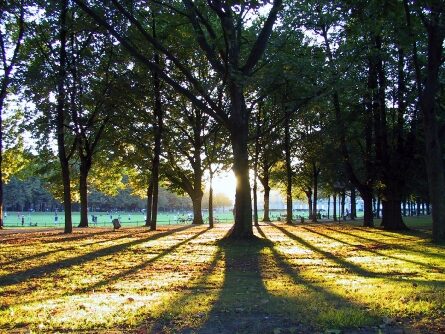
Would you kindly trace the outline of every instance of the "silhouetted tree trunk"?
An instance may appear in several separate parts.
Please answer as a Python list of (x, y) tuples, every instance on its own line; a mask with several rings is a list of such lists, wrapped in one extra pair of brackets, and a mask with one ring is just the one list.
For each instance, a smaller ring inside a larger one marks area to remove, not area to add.
[[(442, 147), (439, 136), (438, 121), (436, 98), (439, 92), (439, 70), (443, 62), (443, 43), (445, 36), (443, 25), (443, 18), (444, 4), (440, 1), (436, 1), (431, 3), (428, 9), (428, 14), (422, 13), (424, 16), (422, 21), (428, 35), (427, 56), (426, 73), (422, 75), (419, 64), (416, 43), (413, 37), (413, 60), (416, 73), (416, 80), (419, 93), (420, 107), (422, 114), (425, 137), (426, 153), (426, 167), (427, 171), (429, 196), (432, 206), (433, 234), (433, 241), (438, 242), (445, 240), (445, 182)], [(408, 1), (404, 0), (404, 5), (407, 22), (407, 26), (411, 36), (414, 36), (411, 25), (410, 12)], [(422, 77), (426, 78), (422, 86)]]
[(80, 222), (78, 227), (88, 227), (88, 186), (87, 184), (88, 174), (91, 167), (91, 159), (86, 158), (88, 157), (81, 156), (80, 161), (79, 189), (80, 201)]
[(153, 199), (153, 175), (151, 175), (147, 189), (147, 197), (146, 214), (145, 225), (146, 227), (150, 227), (151, 225), (152, 209)]
[(336, 221), (337, 221), (337, 196), (335, 193), (333, 196), (333, 220)]
[(213, 172), (210, 167), (209, 170), (209, 201), (208, 205), (209, 215), (209, 227), (212, 228), (214, 227), (213, 208)]
[(59, 55), (58, 86), (57, 92), (56, 123), (57, 139), (58, 155), (61, 166), (63, 189), (63, 200), (65, 220), (65, 224), (64, 233), (72, 233), (72, 221), (71, 194), (70, 181), (69, 156), (65, 147), (65, 130), (66, 108), (66, 96), (65, 87), (67, 59), (66, 52), (67, 29), (66, 20), (68, 8), (68, 0), (63, 0), (60, 2), (61, 8), (59, 19), (59, 25), (60, 29), (59, 34), (59, 40), (60, 44)]
[(314, 195), (313, 203), (312, 216), (312, 220), (313, 222), (317, 222), (317, 211), (318, 191), (318, 178), (320, 171), (321, 170), (317, 167), (315, 163), (313, 163), (313, 197)]
[(285, 125), (284, 123), (285, 129), (285, 152), (286, 174), (286, 221), (288, 224), (292, 224), (292, 178), (291, 156), (290, 133), (290, 114), (286, 109)]
[[(150, 223), (150, 230), (156, 230), (157, 226), (158, 201), (159, 191), (159, 169), (161, 150), (161, 146), (163, 127), (163, 114), (161, 96), (161, 82), (158, 73), (152, 70), (153, 89), (154, 95), (154, 113), (155, 117), (154, 134), (154, 146), (152, 166), (153, 193), (152, 198), (152, 215)], [(152, 29), (153, 37), (156, 38), (156, 21), (154, 11), (152, 17)], [(153, 58), (154, 63), (160, 68), (160, 59), (159, 54), (155, 51)]]
[(356, 216), (357, 218), (356, 209), (356, 192), (355, 187), (352, 187), (351, 190), (351, 201), (350, 214), (351, 220), (355, 220)]

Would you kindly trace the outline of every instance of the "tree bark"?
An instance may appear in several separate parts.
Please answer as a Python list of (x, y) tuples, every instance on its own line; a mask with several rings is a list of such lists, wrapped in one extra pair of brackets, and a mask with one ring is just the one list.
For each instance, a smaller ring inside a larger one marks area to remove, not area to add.
[[(424, 24), (428, 36), (427, 59), (426, 71), (425, 76), (426, 78), (423, 90), (421, 89), (422, 85), (416, 45), (415, 40), (413, 43), (413, 57), (417, 83), (419, 92), (420, 105), (423, 117), (423, 123), (425, 136), (426, 154), (426, 167), (427, 171), (429, 196), (432, 206), (432, 213), (433, 227), (432, 237), (435, 242), (445, 241), (445, 182), (442, 147), (439, 137), (438, 120), (436, 98), (439, 91), (439, 71), (443, 61), (443, 43), (445, 36), (443, 25), (443, 14), (444, 6), (442, 2), (438, 1), (433, 3), (429, 11), (428, 17), (425, 17)], [(409, 5), (407, 0), (405, 0), (404, 5), (406, 16), (408, 29), (413, 36), (413, 30), (411, 26)]]
[(82, 157), (81, 160), (80, 167), (79, 184), (80, 206), (80, 222), (78, 227), (88, 227), (88, 188), (87, 181), (88, 175), (91, 165), (91, 161), (86, 161), (86, 157)]
[(351, 220), (355, 220), (356, 216), (357, 218), (356, 209), (356, 192), (355, 187), (352, 187), (351, 190), (351, 203), (350, 214)]
[(209, 227), (212, 228), (214, 227), (213, 208), (213, 173), (210, 167), (209, 170), (210, 175), (209, 188), (209, 201), (208, 205), (209, 215)]
[(61, 8), (59, 19), (60, 30), (59, 35), (60, 49), (59, 54), (58, 91), (56, 113), (56, 125), (57, 139), (58, 155), (61, 166), (62, 179), (63, 185), (63, 199), (65, 222), (64, 233), (72, 233), (72, 216), (70, 178), (69, 161), (65, 146), (65, 138), (66, 96), (65, 88), (66, 72), (66, 46), (67, 32), (66, 19), (68, 8), (68, 0), (63, 0), (60, 2)]
[(343, 190), (341, 194), (341, 217), (343, 220), (347, 220), (345, 218), (345, 196), (346, 198), (345, 190)]
[(145, 227), (150, 227), (151, 225), (152, 212), (153, 196), (154, 187), (153, 184), (153, 175), (151, 175), (150, 178), (149, 184), (147, 188), (147, 201), (146, 212)]
[[(152, 167), (153, 190), (152, 211), (152, 215), (150, 225), (150, 230), (154, 231), (157, 227), (158, 200), (159, 192), (159, 166), (160, 162), (161, 146), (163, 127), (163, 114), (161, 96), (161, 82), (158, 74), (152, 70), (154, 98), (154, 114), (156, 119), (154, 129), (155, 138), (154, 139), (154, 151)], [(159, 55), (156, 51), (153, 58), (156, 65), (160, 67), (160, 59)], [(156, 38), (156, 23), (154, 13), (152, 18), (153, 22), (153, 37)]]
[(292, 175), (291, 158), (290, 135), (290, 114), (286, 109), (285, 128), (285, 151), (286, 173), (286, 183), (287, 181), (286, 188), (286, 220), (287, 224), (292, 224), (293, 217), (292, 216)]
[(318, 179), (319, 171), (314, 162), (313, 167), (313, 201), (312, 220), (313, 222), (317, 222), (317, 211), (318, 191)]
[(203, 193), (201, 189), (197, 189), (193, 195), (192, 199), (193, 211), (193, 220), (192, 224), (197, 225), (201, 225), (204, 223), (202, 217), (202, 201)]
[(337, 221), (337, 196), (335, 193), (333, 196), (333, 220), (336, 221)]
[(227, 238), (236, 239), (250, 239), (254, 237), (252, 226), (252, 213), (251, 196), (249, 176), (248, 149), (248, 124), (247, 119), (244, 119), (233, 128), (231, 132), (231, 140), (234, 159), (233, 168), (237, 181), (235, 199), (235, 222), (233, 228)]

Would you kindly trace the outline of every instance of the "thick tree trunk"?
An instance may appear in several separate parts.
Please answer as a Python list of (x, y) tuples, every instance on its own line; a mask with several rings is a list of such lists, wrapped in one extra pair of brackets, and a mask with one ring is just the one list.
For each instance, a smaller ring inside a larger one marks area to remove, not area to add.
[(63, 200), (65, 220), (65, 224), (64, 233), (72, 233), (72, 220), (71, 195), (70, 180), (69, 159), (65, 147), (65, 118), (66, 114), (65, 105), (65, 91), (66, 69), (66, 40), (67, 32), (66, 21), (68, 2), (67, 0), (60, 1), (61, 7), (61, 11), (59, 19), (60, 29), (59, 40), (60, 44), (59, 61), (58, 87), (56, 122), (57, 139), (58, 155), (61, 166), (63, 189)]
[(357, 218), (356, 209), (356, 191), (355, 187), (352, 187), (351, 190), (351, 199), (350, 216), (351, 220), (355, 220), (356, 216)]
[(0, 97), (0, 229), (3, 229), (4, 223), (3, 218), (4, 220), (3, 214), (4, 216), (3, 209), (3, 156), (3, 108), (4, 100), (6, 96), (6, 86), (3, 90), (3, 86), (2, 89)]
[(364, 204), (364, 217), (363, 226), (366, 227), (374, 227), (373, 214), (373, 197), (371, 189), (366, 191), (362, 191), (361, 194)]
[(200, 188), (199, 190), (195, 190), (195, 194), (194, 192), (192, 199), (193, 211), (193, 220), (192, 224), (197, 225), (201, 225), (205, 222), (203, 222), (202, 213), (202, 201), (203, 193)]
[[(433, 4), (429, 17), (425, 19), (425, 27), (428, 34), (428, 40), (427, 61), (424, 90), (421, 91), (422, 82), (415, 41), (413, 44), (414, 65), (416, 72), (416, 79), (419, 91), (420, 105), (423, 116), (423, 121), (425, 137), (426, 153), (426, 167), (427, 171), (429, 196), (432, 206), (433, 231), (432, 235), (435, 242), (445, 241), (445, 182), (442, 147), (439, 137), (438, 120), (436, 102), (436, 98), (439, 91), (439, 70), (443, 60), (443, 44), (444, 38), (442, 18), (443, 6), (442, 2), (438, 2)], [(404, 0), (404, 5), (407, 18), (407, 24), (412, 35), (409, 6), (408, 1)]]
[(80, 206), (80, 222), (78, 227), (88, 227), (88, 187), (87, 182), (88, 174), (90, 169), (91, 163), (82, 159), (80, 168), (79, 183)]
[(231, 139), (234, 159), (233, 168), (237, 181), (235, 199), (235, 223), (228, 237), (234, 239), (249, 239), (254, 238), (252, 226), (252, 213), (251, 194), (249, 177), (248, 148), (248, 124), (246, 118), (243, 123), (238, 123), (236, 127), (231, 132)]
[(398, 199), (390, 199), (384, 198), (382, 201), (383, 210), (382, 219), (382, 226), (387, 230), (406, 230), (407, 226), (403, 222), (401, 211), (401, 201)]
[(153, 182), (153, 175), (151, 175), (150, 178), (149, 184), (147, 188), (147, 198), (146, 213), (145, 226), (147, 227), (151, 227), (152, 212), (153, 198), (153, 193), (154, 189)]

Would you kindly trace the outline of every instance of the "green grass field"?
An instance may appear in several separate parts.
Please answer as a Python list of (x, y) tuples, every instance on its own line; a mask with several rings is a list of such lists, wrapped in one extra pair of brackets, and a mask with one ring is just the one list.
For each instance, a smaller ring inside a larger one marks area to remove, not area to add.
[(116, 232), (103, 228), (79, 229), (67, 236), (58, 230), (12, 234), (1, 230), (0, 259), (0, 332), (35, 333), (85, 332), (92, 333), (305, 333), (445, 333), (445, 247), (429, 243), (429, 231), (398, 233), (361, 227), (348, 223), (299, 224), (293, 227), (276, 221), (253, 229), (259, 239), (253, 243), (220, 241), (230, 228), (230, 224), (221, 224), (212, 229), (202, 226), (164, 226), (153, 232), (143, 228), (126, 228)]
[[(136, 212), (119, 212), (110, 214), (106, 212), (93, 212), (89, 214), (90, 226), (95, 227), (91, 219), (91, 215), (98, 216), (98, 221), (96, 225), (102, 227), (111, 225), (112, 218), (117, 218), (119, 217), (124, 226), (142, 226), (145, 222), (145, 213)], [(23, 226), (28, 228), (37, 224), (37, 227), (62, 227), (64, 223), (64, 212), (58, 212), (58, 220), (55, 224), (55, 216), (54, 212), (25, 212), (23, 214), (25, 221)], [(173, 213), (159, 212), (158, 217), (158, 225), (165, 225), (182, 224), (191, 222), (190, 216), (186, 213)], [(21, 223), (22, 213), (18, 212), (8, 212), (5, 221), (5, 227), (22, 227)], [(215, 210), (214, 215), (219, 222), (224, 223), (233, 221), (233, 215), (230, 209), (224, 210)], [(275, 221), (280, 215), (284, 215), (286, 211), (273, 211), (270, 218)], [(78, 224), (80, 220), (80, 216), (79, 212), (73, 212), (73, 221), (74, 225)], [(203, 211), (203, 220), (208, 221), (208, 213)], [(307, 218), (307, 213), (298, 212), (296, 215), (303, 215)], [(259, 211), (259, 216), (262, 217), (263, 212)]]

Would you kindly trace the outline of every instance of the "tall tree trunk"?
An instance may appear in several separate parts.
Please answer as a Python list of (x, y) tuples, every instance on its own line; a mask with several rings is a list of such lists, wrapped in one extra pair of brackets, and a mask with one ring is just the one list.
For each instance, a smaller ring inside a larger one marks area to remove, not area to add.
[(286, 184), (287, 182), (286, 189), (286, 221), (288, 224), (292, 224), (293, 217), (292, 216), (292, 175), (291, 158), (290, 135), (290, 114), (286, 109), (285, 130), (285, 150), (286, 172)]
[(376, 218), (380, 218), (381, 206), (382, 206), (381, 203), (381, 199), (380, 195), (378, 195), (376, 201)]
[(327, 215), (327, 219), (330, 219), (330, 206), (331, 196), (329, 196), (328, 199), (328, 204)]
[(252, 226), (252, 211), (251, 196), (249, 176), (248, 149), (248, 124), (246, 118), (244, 122), (240, 122), (231, 132), (231, 139), (234, 159), (233, 168), (237, 181), (235, 200), (235, 223), (229, 237), (233, 239), (249, 239), (254, 238)]
[(85, 160), (88, 159), (82, 156), (80, 166), (79, 184), (80, 206), (80, 222), (78, 227), (88, 227), (88, 189), (87, 180), (89, 171), (91, 166), (91, 162)]
[[(419, 89), (420, 93), (420, 105), (423, 117), (423, 123), (425, 136), (426, 154), (426, 167), (427, 171), (429, 196), (432, 206), (433, 231), (432, 235), (435, 242), (445, 241), (445, 182), (442, 147), (439, 137), (438, 120), (436, 100), (439, 90), (439, 70), (442, 64), (444, 35), (443, 28), (443, 4), (439, 1), (432, 6), (429, 10), (429, 18), (425, 18), (424, 24), (428, 35), (426, 78), (423, 90)], [(413, 56), (416, 73), (416, 80), (419, 88), (421, 86), (421, 76), (416, 46), (416, 42), (413, 42)], [(404, 5), (406, 13), (408, 28), (412, 34), (408, 1), (404, 0)]]
[(257, 191), (258, 169), (258, 163), (260, 146), (259, 142), (260, 132), (261, 108), (261, 102), (259, 105), (258, 116), (256, 122), (256, 129), (255, 144), (254, 167), (253, 193), (253, 198), (254, 222), (255, 226), (259, 226), (258, 219), (258, 200)]
[(341, 193), (341, 216), (344, 221), (345, 219), (345, 200), (346, 196), (345, 191), (344, 189)]
[(312, 196), (313, 194), (312, 189), (308, 188), (305, 192), (307, 198), (308, 208), (308, 219), (312, 219), (313, 215), (313, 207)]
[(370, 190), (365, 192), (361, 193), (361, 196), (363, 200), (364, 204), (364, 222), (363, 226), (366, 227), (374, 227), (373, 216), (373, 207), (372, 209), (373, 203), (373, 198), (372, 191)]
[(65, 146), (65, 138), (66, 96), (65, 88), (66, 72), (66, 44), (67, 34), (66, 19), (68, 8), (68, 0), (63, 0), (60, 2), (61, 8), (59, 19), (60, 30), (59, 35), (60, 48), (59, 55), (58, 90), (56, 114), (56, 123), (57, 139), (58, 155), (61, 166), (62, 179), (63, 185), (63, 200), (65, 220), (65, 224), (64, 233), (72, 233), (72, 216), (70, 178), (69, 161)]
[(317, 222), (317, 210), (318, 192), (318, 176), (319, 172), (317, 168), (315, 162), (313, 165), (313, 201), (312, 220), (313, 222)]
[(255, 177), (254, 175), (253, 193), (253, 203), (254, 209), (253, 207), (254, 215), (254, 222), (255, 226), (259, 226), (258, 219), (258, 207), (257, 188), (257, 172), (256, 170), (254, 171)]
[[(154, 141), (154, 153), (152, 167), (153, 189), (152, 214), (150, 225), (150, 230), (156, 230), (157, 226), (158, 201), (159, 187), (159, 169), (161, 149), (161, 144), (163, 128), (163, 114), (161, 96), (161, 82), (158, 74), (152, 70), (154, 98), (154, 114), (156, 119), (155, 123), (154, 132), (155, 136)], [(156, 20), (153, 12), (152, 20), (153, 24), (152, 30), (154, 39), (156, 36)], [(156, 51), (154, 54), (154, 63), (160, 67), (160, 59), (159, 55)]]
[(213, 208), (213, 173), (210, 167), (209, 170), (210, 177), (209, 184), (209, 201), (208, 205), (209, 217), (209, 227), (212, 228), (214, 227)]
[(355, 220), (356, 216), (357, 218), (356, 207), (356, 191), (355, 187), (352, 187), (351, 190), (351, 199), (350, 216), (351, 220)]
[(403, 210), (402, 213), (403, 211), (403, 216), (406, 216), (406, 204), (407, 204), (405, 199), (402, 203)]
[(195, 189), (195, 191), (192, 197), (193, 213), (193, 221), (192, 223), (196, 225), (201, 225), (203, 224), (202, 213), (202, 201), (203, 193), (201, 189)]
[(153, 182), (153, 174), (151, 174), (149, 182), (147, 189), (147, 198), (146, 213), (145, 226), (147, 227), (151, 227), (152, 210), (153, 198), (154, 185)]
[(333, 220), (336, 221), (337, 221), (337, 196), (335, 193), (333, 196)]

